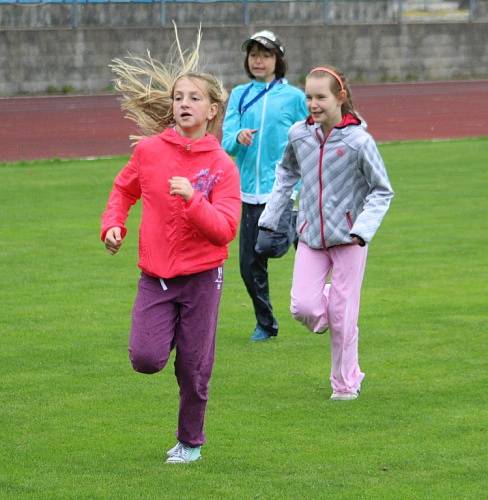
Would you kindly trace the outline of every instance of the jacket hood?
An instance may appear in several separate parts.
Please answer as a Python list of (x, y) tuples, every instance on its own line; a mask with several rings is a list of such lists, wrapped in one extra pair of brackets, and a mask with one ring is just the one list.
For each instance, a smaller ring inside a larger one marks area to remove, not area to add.
[(220, 149), (220, 145), (216, 138), (211, 134), (208, 133), (204, 136), (195, 140), (181, 135), (173, 128), (166, 128), (158, 137), (162, 140), (181, 147), (187, 150), (190, 150), (194, 152), (203, 152), (212, 151)]
[[(347, 113), (342, 119), (341, 122), (334, 126), (334, 128), (339, 129), (341, 129), (351, 125), (359, 125), (362, 123), (361, 119), (357, 116), (351, 113)], [(315, 123), (312, 117), (313, 116), (308, 116), (306, 120), (307, 125), (314, 125)]]
[(333, 127), (339, 129), (344, 128), (350, 125), (359, 125), (362, 123), (360, 119), (355, 115), (348, 113), (343, 118), (340, 123)]

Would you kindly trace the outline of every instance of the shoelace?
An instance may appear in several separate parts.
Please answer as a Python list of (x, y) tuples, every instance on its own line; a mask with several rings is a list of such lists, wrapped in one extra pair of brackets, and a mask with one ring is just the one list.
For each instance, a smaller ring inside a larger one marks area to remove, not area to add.
[(174, 448), (169, 454), (168, 456), (173, 456), (178, 453), (179, 449), (183, 446), (181, 442), (177, 442), (176, 446)]
[(175, 451), (173, 455), (172, 453), (172, 457), (177, 457), (186, 460), (189, 456), (191, 452), (191, 448), (184, 445), (180, 443), (180, 446)]

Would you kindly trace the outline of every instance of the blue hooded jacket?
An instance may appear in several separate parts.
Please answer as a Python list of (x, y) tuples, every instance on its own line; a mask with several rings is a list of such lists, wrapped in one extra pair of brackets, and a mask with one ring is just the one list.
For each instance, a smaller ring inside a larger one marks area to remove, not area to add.
[[(223, 125), (223, 133), (222, 146), (230, 155), (234, 156), (241, 174), (241, 197), (243, 202), (254, 204), (261, 204), (266, 203), (271, 194), (275, 178), (276, 163), (280, 160), (287, 143), (288, 129), (296, 122), (302, 120), (307, 116), (306, 102), (304, 92), (289, 84), (286, 79), (281, 79), (268, 91), (241, 113), (242, 109), (248, 104), (262, 91), (269, 87), (270, 83), (254, 81), (235, 87), (231, 93)], [(254, 135), (252, 144), (248, 146), (242, 145), (237, 142), (237, 137), (242, 129), (258, 129)]]

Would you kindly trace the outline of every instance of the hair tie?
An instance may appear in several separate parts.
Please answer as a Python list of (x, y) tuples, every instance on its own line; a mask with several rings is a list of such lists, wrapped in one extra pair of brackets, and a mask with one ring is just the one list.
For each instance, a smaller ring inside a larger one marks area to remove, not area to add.
[(317, 67), (312, 69), (309, 73), (310, 74), (320, 71), (325, 72), (331, 75), (337, 80), (340, 85), (342, 91), (345, 91), (344, 85), (342, 80), (340, 76), (334, 71), (326, 67)]

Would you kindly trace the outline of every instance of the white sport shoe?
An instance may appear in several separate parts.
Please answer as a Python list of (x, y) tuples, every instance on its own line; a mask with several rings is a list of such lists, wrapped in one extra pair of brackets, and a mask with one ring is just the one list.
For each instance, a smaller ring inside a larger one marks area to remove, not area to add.
[(181, 445), (182, 447), (182, 445), (178, 440), (176, 444), (176, 445), (172, 447), (172, 448), (167, 451), (167, 455), (168, 457), (174, 454)]
[(331, 400), (336, 401), (341, 401), (354, 400), (358, 398), (359, 392), (343, 393), (339, 393), (333, 392), (330, 398)]
[[(168, 457), (165, 463), (189, 463), (201, 459), (201, 447), (190, 447), (178, 442), (177, 445), (168, 451)], [(169, 452), (173, 452), (170, 455)]]

